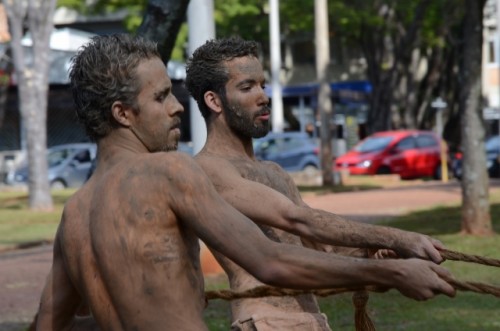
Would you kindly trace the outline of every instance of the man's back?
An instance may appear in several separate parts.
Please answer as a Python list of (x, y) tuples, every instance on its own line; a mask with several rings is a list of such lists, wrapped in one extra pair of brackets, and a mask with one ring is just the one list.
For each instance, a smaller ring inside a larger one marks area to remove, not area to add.
[(169, 186), (164, 168), (171, 170), (171, 174), (182, 175), (183, 171), (175, 160), (176, 153), (157, 153), (131, 156), (106, 169), (98, 168), (85, 186), (72, 197), (65, 207), (61, 227), (58, 234), (58, 241), (65, 249), (62, 253), (71, 281), (91, 308), (92, 313), (100, 325), (107, 325), (109, 330), (124, 330), (136, 327), (146, 330), (172, 329), (179, 330), (206, 330), (202, 323), (203, 297), (203, 277), (200, 271), (198, 239), (188, 229), (181, 229), (177, 219), (171, 208), (166, 208), (171, 202), (169, 198), (177, 188)]

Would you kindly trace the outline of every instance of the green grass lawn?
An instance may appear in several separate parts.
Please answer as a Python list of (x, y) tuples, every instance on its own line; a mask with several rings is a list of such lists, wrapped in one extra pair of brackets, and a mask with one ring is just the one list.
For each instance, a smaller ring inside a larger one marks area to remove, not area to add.
[(54, 237), (62, 213), (63, 205), (70, 195), (74, 193), (75, 189), (67, 189), (53, 192), (54, 210), (50, 212), (35, 212), (27, 210), (28, 202), (28, 193), (19, 191), (0, 192), (0, 250), (7, 249), (20, 245), (29, 244), (42, 241), (52, 241)]
[[(394, 330), (417, 331), (425, 330), (442, 331), (496, 331), (500, 330), (500, 299), (490, 295), (485, 295), (468, 292), (457, 292), (455, 299), (442, 296), (423, 302), (417, 302), (402, 296), (395, 289), (385, 293), (370, 293), (368, 312), (377, 330)], [(500, 259), (500, 236), (481, 238), (460, 235), (460, 207), (442, 207), (416, 212), (382, 223), (387, 225), (431, 235), (440, 240), (451, 250)], [(354, 331), (354, 308), (350, 294), (342, 294), (318, 299), (322, 310), (328, 317), (332, 329), (336, 331)], [(448, 268), (457, 280), (482, 282), (500, 286), (500, 269), (481, 265), (454, 261), (447, 261), (442, 264)], [(219, 300), (212, 300), (206, 310), (205, 315), (211, 331), (229, 330), (229, 303)], [(500, 193), (494, 193), (491, 197), (491, 215), (495, 231), (500, 234)], [(209, 290), (227, 286), (225, 278), (207, 278), (206, 286)]]
[[(368, 311), (378, 330), (447, 330), (468, 330), (487, 331), (500, 330), (500, 300), (492, 296), (458, 291), (456, 298), (441, 296), (425, 302), (418, 302), (405, 298), (396, 291), (392, 290), (386, 293), (371, 293), (368, 305)], [(55, 209), (52, 213), (31, 212), (27, 210), (27, 194), (20, 192), (0, 192), (0, 249), (19, 244), (53, 239), (60, 217), (63, 204), (74, 191), (69, 189), (54, 193)], [(417, 212), (391, 220), (387, 225), (431, 235), (443, 241), (449, 249), (472, 254), (500, 258), (500, 236), (480, 238), (459, 235), (460, 225), (460, 207), (436, 208)], [(322, 310), (328, 317), (333, 330), (340, 331), (354, 330), (354, 310), (349, 293), (319, 299)], [(484, 282), (500, 286), (500, 269), (467, 263), (450, 261), (444, 263), (458, 280)], [(229, 303), (221, 300), (211, 300), (205, 312), (205, 318), (211, 331), (229, 330)], [(491, 214), (495, 231), (500, 234), (500, 192), (494, 192), (491, 196)], [(207, 290), (227, 288), (226, 277), (217, 277), (207, 277), (206, 282)]]

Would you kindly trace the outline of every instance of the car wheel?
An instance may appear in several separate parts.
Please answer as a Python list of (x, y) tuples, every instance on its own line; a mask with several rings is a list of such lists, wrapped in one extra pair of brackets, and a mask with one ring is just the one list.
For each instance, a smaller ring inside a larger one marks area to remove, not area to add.
[(488, 169), (488, 173), (490, 177), (495, 178), (496, 178), (500, 177), (500, 164), (496, 161), (494, 161), (493, 165)]
[(303, 168), (303, 172), (307, 175), (313, 175), (317, 172), (318, 168), (314, 165), (312, 164), (308, 164)]
[(442, 178), (442, 169), (441, 164), (438, 164), (435, 169), (434, 171), (433, 178), (436, 180), (441, 180)]
[(387, 166), (380, 166), (377, 170), (376, 174), (380, 175), (384, 175), (391, 174), (391, 171), (389, 167)]
[(65, 189), (66, 187), (65, 183), (63, 181), (59, 180), (55, 180), (51, 182), (50, 187), (53, 190), (58, 190)]

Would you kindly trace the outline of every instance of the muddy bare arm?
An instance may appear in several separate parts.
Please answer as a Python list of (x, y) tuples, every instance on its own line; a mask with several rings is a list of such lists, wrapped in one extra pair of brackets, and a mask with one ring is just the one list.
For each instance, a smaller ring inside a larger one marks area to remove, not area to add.
[[(314, 242), (330, 245), (374, 249), (390, 249), (394, 251), (402, 258), (415, 257), (431, 260), (438, 263), (442, 261), (439, 251), (443, 246), (439, 241), (424, 235), (388, 227), (372, 225), (348, 220), (338, 215), (318, 209), (311, 208), (302, 201), (297, 191), (294, 195), (294, 202), (279, 192), (259, 183), (241, 177), (237, 170), (228, 162), (204, 157), (196, 157), (197, 161), (207, 173), (217, 189), (224, 199), (237, 209), (257, 223), (276, 227), (303, 237), (314, 247)], [(291, 181), (288, 174), (278, 168), (276, 176), (286, 176)]]
[(454, 295), (454, 289), (439, 277), (440, 274), (448, 274), (447, 270), (430, 262), (416, 259), (404, 260), (379, 260), (359, 259), (323, 253), (297, 246), (278, 243), (269, 240), (253, 222), (226, 202), (217, 192), (204, 172), (194, 163), (185, 163), (182, 168), (189, 176), (182, 174), (170, 178), (171, 182), (177, 189), (169, 199), (174, 201), (171, 207), (184, 224), (194, 231), (207, 245), (234, 261), (262, 282), (272, 285), (293, 288), (302, 288), (306, 289), (372, 285), (397, 288), (403, 294), (418, 300), (428, 299), (438, 293)]

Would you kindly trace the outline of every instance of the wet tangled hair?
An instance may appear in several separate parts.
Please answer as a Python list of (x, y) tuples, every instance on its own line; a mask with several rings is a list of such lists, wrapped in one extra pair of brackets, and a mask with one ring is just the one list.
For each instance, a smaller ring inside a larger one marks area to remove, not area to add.
[(238, 37), (225, 38), (227, 39), (210, 40), (195, 50), (192, 56), (188, 59), (186, 70), (187, 74), (185, 82), (186, 88), (197, 103), (201, 113), (205, 120), (209, 117), (210, 111), (204, 101), (204, 94), (208, 91), (213, 91), (225, 98), (225, 86), (229, 78), (227, 68), (224, 63), (238, 57), (251, 56), (258, 57), (258, 44), (253, 41), (246, 41)]
[(137, 110), (136, 100), (140, 87), (136, 74), (136, 70), (141, 61), (156, 57), (160, 58), (156, 44), (150, 41), (137, 37), (133, 37), (126, 34), (109, 35), (93, 37), (90, 42), (82, 47), (72, 59), (72, 64), (69, 72), (70, 84), (79, 121), (82, 122), (90, 139), (96, 141), (105, 136), (118, 125), (111, 115), (111, 107), (114, 102), (119, 100)]

